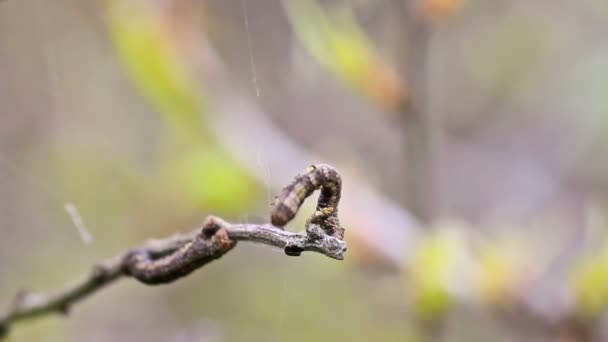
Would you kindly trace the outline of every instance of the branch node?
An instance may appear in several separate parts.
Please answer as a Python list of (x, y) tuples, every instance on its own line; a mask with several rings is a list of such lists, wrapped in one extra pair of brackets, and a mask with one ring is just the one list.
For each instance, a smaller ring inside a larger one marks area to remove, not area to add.
[(230, 238), (225, 227), (227, 223), (220, 219), (210, 215), (205, 221), (204, 226), (199, 234), (195, 236), (193, 240), (183, 245), (182, 247), (170, 254), (159, 257), (152, 255), (147, 249), (137, 249), (127, 254), (123, 260), (123, 272), (148, 285), (166, 284), (174, 281), (189, 274), (209, 262), (219, 258), (230, 250), (236, 245), (236, 241)]
[(210, 238), (214, 236), (221, 228), (224, 228), (228, 226), (227, 222), (218, 217), (211, 215), (207, 217), (203, 223), (203, 226), (201, 231), (205, 238)]

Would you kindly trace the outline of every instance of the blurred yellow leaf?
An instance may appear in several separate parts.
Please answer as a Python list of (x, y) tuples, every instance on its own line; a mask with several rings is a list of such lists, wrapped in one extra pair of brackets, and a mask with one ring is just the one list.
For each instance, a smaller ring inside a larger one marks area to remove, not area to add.
[[(143, 0), (107, 0), (107, 20), (114, 46), (128, 74), (145, 97), (164, 118), (170, 130), (160, 146), (162, 177), (163, 182), (175, 182), (166, 187), (171, 191), (176, 190), (181, 197), (200, 208), (227, 215), (239, 213), (254, 202), (256, 187), (250, 176), (243, 170), (220, 149), (212, 146), (205, 138), (200, 121), (203, 108), (202, 87), (200, 80), (191, 77), (189, 60), (184, 46), (180, 44), (181, 33), (188, 32), (190, 23), (176, 21), (168, 7), (157, 3)], [(180, 154), (175, 156), (176, 150)]]
[(128, 74), (142, 93), (167, 120), (172, 125), (188, 129), (194, 127), (198, 128), (202, 99), (200, 86), (189, 76), (187, 64), (180, 54), (167, 19), (160, 8), (153, 3), (139, 0), (107, 0), (107, 21), (114, 46)]
[(187, 198), (198, 207), (212, 211), (218, 214), (235, 215), (241, 213), (251, 206), (254, 201), (257, 189), (254, 180), (232, 160), (227, 158), (225, 154), (213, 149), (201, 147), (190, 151), (168, 162), (167, 175), (163, 178), (177, 181), (175, 186)]
[(583, 256), (574, 268), (571, 274), (571, 283), (574, 290), (577, 311), (584, 316), (589, 317), (596, 317), (605, 311), (608, 306), (608, 246), (604, 246), (600, 252)]
[(406, 101), (407, 93), (397, 73), (379, 57), (370, 41), (360, 27), (351, 11), (346, 9), (338, 14), (334, 14), (330, 17), (316, 1), (308, 0), (288, 0), (283, 2), (290, 22), (298, 38), (311, 56), (322, 66), (350, 87), (362, 93), (384, 109), (389, 110), (398, 110)]
[(515, 240), (497, 241), (486, 243), (477, 258), (477, 274), (476, 281), (480, 292), (479, 297), (491, 305), (507, 305), (512, 300), (520, 280), (521, 280), (522, 264), (525, 261), (521, 259), (522, 253), (521, 246)]
[(461, 277), (466, 274), (466, 270), (460, 268), (463, 254), (466, 249), (460, 236), (449, 231), (442, 230), (431, 234), (420, 243), (411, 265), (411, 269), (406, 278), (407, 285), (411, 288), (414, 309), (420, 317), (426, 320), (436, 318), (446, 313), (453, 301), (449, 288), (454, 281), (453, 277), (457, 274)]

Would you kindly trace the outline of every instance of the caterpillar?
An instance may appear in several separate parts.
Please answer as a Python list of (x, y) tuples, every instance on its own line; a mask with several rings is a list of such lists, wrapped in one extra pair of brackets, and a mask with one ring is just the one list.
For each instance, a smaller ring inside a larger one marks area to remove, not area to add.
[(307, 227), (312, 224), (319, 226), (329, 235), (342, 239), (344, 234), (344, 229), (340, 226), (338, 218), (338, 205), (340, 200), (342, 183), (341, 178), (336, 169), (329, 165), (325, 164), (316, 164), (309, 167), (301, 174), (295, 177), (291, 183), (284, 187), (279, 196), (276, 197), (271, 211), (271, 223), (277, 227), (282, 228), (290, 221), (294, 218), (305, 199), (311, 195), (315, 190), (320, 189), (320, 193), (315, 211), (308, 219), (306, 223)]

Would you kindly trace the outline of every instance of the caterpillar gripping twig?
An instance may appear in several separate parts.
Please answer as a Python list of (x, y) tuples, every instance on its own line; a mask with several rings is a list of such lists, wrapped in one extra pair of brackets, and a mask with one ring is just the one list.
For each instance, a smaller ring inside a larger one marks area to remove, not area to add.
[(320, 193), (315, 211), (308, 219), (306, 225), (307, 230), (313, 225), (317, 225), (329, 235), (343, 240), (344, 230), (340, 225), (338, 217), (338, 206), (341, 194), (341, 178), (336, 169), (329, 165), (325, 164), (318, 164), (308, 167), (304, 173), (295, 177), (293, 181), (284, 188), (274, 202), (271, 214), (271, 223), (278, 227), (284, 227), (287, 223), (293, 219), (305, 199), (311, 195), (315, 190), (320, 189)]

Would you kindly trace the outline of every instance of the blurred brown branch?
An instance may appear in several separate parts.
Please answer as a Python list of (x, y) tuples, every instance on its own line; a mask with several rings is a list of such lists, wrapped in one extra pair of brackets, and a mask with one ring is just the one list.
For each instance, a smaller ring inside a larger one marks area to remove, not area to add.
[[(337, 215), (337, 206), (340, 200), (341, 180), (336, 170), (331, 166), (321, 164), (312, 166), (286, 186), (274, 205), (271, 217), (274, 224), (231, 224), (211, 215), (205, 220), (202, 229), (197, 229), (185, 235), (179, 234), (160, 240), (151, 240), (140, 247), (135, 248), (120, 256), (112, 258), (95, 265), (90, 273), (55, 293), (51, 294), (20, 292), (15, 298), (4, 314), (0, 314), (0, 338), (7, 335), (10, 325), (21, 320), (52, 313), (60, 313), (67, 314), (73, 304), (123, 276), (130, 276), (145, 284), (152, 285), (169, 283), (187, 275), (231, 250), (239, 240), (261, 243), (281, 248), (290, 256), (298, 256), (304, 251), (313, 251), (341, 261), (346, 248), (343, 238), (344, 229), (340, 225)], [(291, 220), (305, 199), (317, 189), (321, 190), (316, 210), (307, 221), (305, 233), (287, 232), (280, 227)]]

